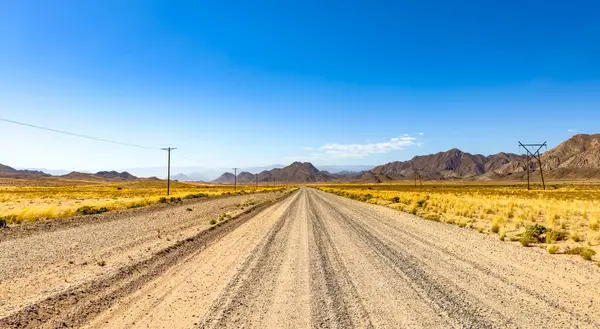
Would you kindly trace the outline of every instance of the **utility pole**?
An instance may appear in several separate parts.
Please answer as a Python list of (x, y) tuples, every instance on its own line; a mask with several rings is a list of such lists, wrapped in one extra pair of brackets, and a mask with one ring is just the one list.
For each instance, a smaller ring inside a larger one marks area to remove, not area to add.
[(169, 148), (162, 148), (161, 150), (167, 151), (168, 153), (168, 185), (167, 196), (171, 195), (170, 194), (170, 182), (171, 164), (171, 152), (172, 150), (176, 150), (178, 148), (167, 147)]
[(414, 173), (415, 177), (414, 176), (415, 182), (415, 189), (417, 186), (417, 177), (422, 188), (422, 181), (420, 173), (420, 170), (415, 168), (411, 168)]
[(234, 170), (234, 191), (237, 191), (237, 169), (239, 168), (233, 168)]
[(537, 161), (539, 165), (540, 171), (544, 191), (546, 189), (545, 184), (543, 173), (540, 150), (544, 147), (547, 148), (546, 142), (539, 144), (524, 144), (519, 141), (519, 148), (523, 147), (526, 151), (527, 160), (526, 161), (527, 173), (528, 191), (530, 188), (530, 159), (538, 160)]

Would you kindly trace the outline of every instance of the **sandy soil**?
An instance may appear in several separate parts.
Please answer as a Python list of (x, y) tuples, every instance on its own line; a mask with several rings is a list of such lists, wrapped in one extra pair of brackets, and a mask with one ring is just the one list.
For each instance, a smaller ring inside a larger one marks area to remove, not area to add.
[[(287, 198), (238, 217), (210, 230), (202, 230), (195, 235), (155, 254), (145, 261), (119, 267), (119, 274), (101, 277), (45, 300), (27, 299), (28, 294), (17, 294), (12, 314), (5, 309), (0, 327), (37, 328), (77, 327), (96, 328), (368, 328), (600, 328), (600, 270), (592, 264), (578, 259), (549, 255), (539, 248), (527, 248), (454, 226), (426, 220), (387, 208), (354, 201), (311, 189), (302, 188)], [(19, 266), (35, 268), (41, 259), (19, 260)], [(54, 246), (53, 242), (41, 241), (61, 254), (67, 246)], [(47, 289), (48, 282), (31, 281), (39, 290)]]
[(210, 219), (217, 219), (224, 213), (235, 215), (247, 210), (240, 205), (252, 200), (261, 203), (281, 197), (282, 193), (276, 192), (211, 199), (186, 201), (182, 203), (107, 213), (94, 216), (83, 216), (60, 220), (14, 226), (7, 230), (0, 230), (0, 313), (0, 318), (8, 315), (46, 298), (80, 285), (85, 282), (114, 273), (124, 266), (143, 261), (156, 253), (209, 227)]

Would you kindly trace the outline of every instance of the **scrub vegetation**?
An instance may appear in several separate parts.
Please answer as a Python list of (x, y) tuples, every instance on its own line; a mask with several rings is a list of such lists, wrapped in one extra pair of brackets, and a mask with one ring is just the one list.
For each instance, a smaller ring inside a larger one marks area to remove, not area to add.
[(239, 186), (235, 192), (233, 186), (174, 182), (171, 186), (171, 195), (166, 198), (166, 181), (139, 180), (127, 182), (94, 184), (83, 185), (68, 183), (51, 186), (37, 186), (34, 180), (27, 185), (22, 184), (16, 185), (0, 184), (0, 226), (36, 220), (59, 218), (81, 215), (97, 214), (120, 209), (137, 208), (159, 203), (177, 203), (187, 199), (206, 198), (232, 194), (243, 194), (270, 191), (283, 189), (286, 187), (269, 187)]
[(498, 234), (501, 240), (518, 241), (524, 246), (539, 246), (548, 249), (553, 254), (579, 254), (585, 259), (592, 259), (600, 248), (600, 186), (592, 185), (550, 185), (546, 191), (539, 188), (528, 190), (522, 185), (475, 185), (471, 184), (459, 185), (444, 184), (415, 187), (407, 184), (379, 185), (360, 185), (321, 185), (317, 187), (321, 190), (360, 201), (387, 206), (394, 209), (414, 214), (423, 218), (475, 229), (492, 234)]

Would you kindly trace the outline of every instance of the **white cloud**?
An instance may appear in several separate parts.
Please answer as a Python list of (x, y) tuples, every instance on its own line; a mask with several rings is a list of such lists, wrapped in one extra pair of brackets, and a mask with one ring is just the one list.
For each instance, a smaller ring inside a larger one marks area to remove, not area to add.
[(578, 132), (578, 130), (574, 129), (568, 129), (568, 132)]
[(304, 150), (310, 151), (314, 149), (313, 147), (303, 147), (303, 151)]
[(421, 132), (417, 134), (420, 136), (423, 136), (425, 134)]
[(363, 158), (373, 154), (379, 154), (397, 150), (402, 150), (409, 146), (416, 145), (416, 138), (408, 135), (402, 135), (404, 136), (392, 138), (388, 141), (376, 143), (348, 144), (330, 143), (317, 148), (320, 153), (315, 153), (301, 158), (319, 159), (332, 158)]

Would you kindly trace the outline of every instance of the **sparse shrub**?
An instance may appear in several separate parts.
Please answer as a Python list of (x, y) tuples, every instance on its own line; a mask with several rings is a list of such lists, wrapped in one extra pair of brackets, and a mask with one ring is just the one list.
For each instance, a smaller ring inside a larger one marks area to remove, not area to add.
[(581, 255), (583, 259), (588, 261), (592, 260), (592, 257), (597, 253), (592, 249), (586, 248), (580, 252), (580, 256)]
[(394, 197), (389, 201), (392, 201), (394, 203), (399, 203), (400, 201), (400, 197), (396, 196)]
[(527, 246), (531, 243), (540, 243), (545, 241), (545, 233), (547, 232), (547, 228), (542, 225), (537, 224), (533, 225), (526, 226), (526, 231), (522, 234), (520, 241), (523, 246)]
[(190, 211), (190, 212), (194, 210), (190, 208), (187, 208), (186, 211)]
[(426, 200), (420, 200), (418, 201), (417, 202), (417, 206), (420, 208), (424, 208), (426, 204)]
[(217, 223), (218, 222), (214, 219), (211, 219), (209, 223), (211, 224), (209, 225), (213, 225)]
[(588, 248), (582, 247), (576, 247), (574, 248), (569, 248), (565, 250), (565, 254), (575, 255), (579, 255), (585, 260), (591, 260), (592, 258), (596, 253), (594, 250)]
[(460, 222), (459, 221), (457, 225), (462, 228), (466, 227), (467, 225), (467, 223), (463, 221)]
[(85, 206), (78, 208), (76, 211), (76, 215), (85, 215), (98, 214), (103, 213), (108, 211), (109, 210), (105, 207), (102, 207), (98, 209), (95, 208), (90, 206)]
[(581, 238), (578, 233), (574, 231), (574, 232), (571, 233), (570, 238), (575, 242), (580, 242), (581, 240)]
[(373, 198), (373, 195), (369, 193), (369, 194), (364, 195), (363, 200), (366, 201), (367, 201)]
[(134, 204), (133, 204), (128, 207), (131, 209), (133, 209), (143, 207), (143, 205), (141, 204), (136, 204), (138, 203)]
[(498, 222), (496, 221), (495, 220), (492, 224), (491, 231), (496, 234), (500, 231), (500, 227)]
[(506, 233), (503, 231), (501, 232), (500, 233), (500, 240), (503, 241), (504, 241), (506, 237)]
[(167, 198), (165, 197), (160, 197), (159, 202), (162, 203), (167, 203)]
[(526, 235), (522, 235), (519, 241), (522, 245), (522, 246), (527, 247), (533, 242), (531, 239), (531, 237)]
[(6, 220), (2, 218), (0, 218), (0, 228), (4, 228), (8, 226), (8, 224)]
[(553, 245), (549, 245), (547, 248), (547, 250), (549, 254), (553, 254), (557, 253), (559, 248), (558, 247), (558, 246)]
[(97, 262), (98, 266), (104, 267), (106, 264), (107, 263), (103, 260)]
[(478, 233), (483, 233), (484, 232), (484, 228), (480, 227), (478, 227), (477, 230)]
[(566, 232), (558, 230), (549, 229), (546, 233), (545, 238), (545, 242), (548, 243), (553, 243), (559, 241), (561, 241), (565, 239), (567, 235)]

